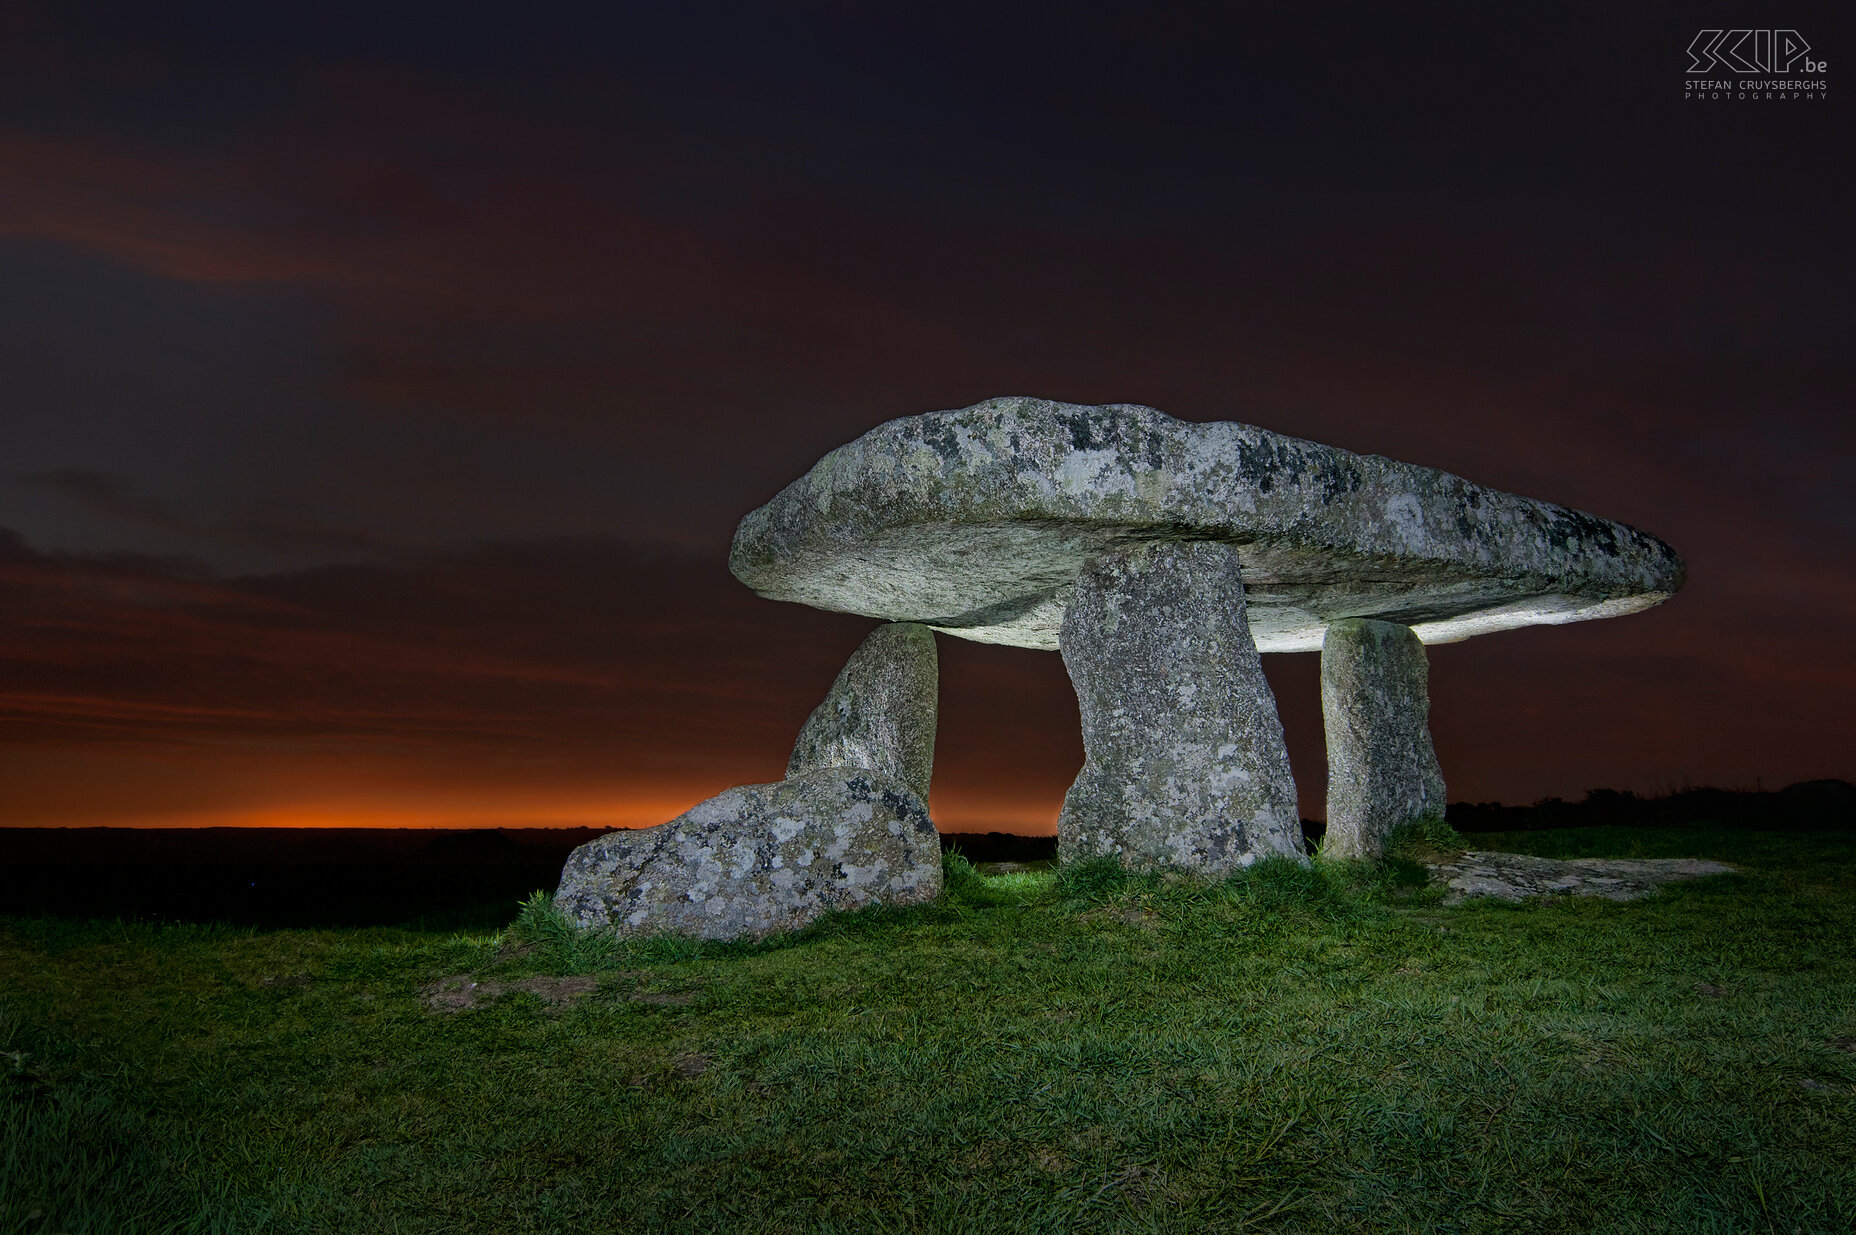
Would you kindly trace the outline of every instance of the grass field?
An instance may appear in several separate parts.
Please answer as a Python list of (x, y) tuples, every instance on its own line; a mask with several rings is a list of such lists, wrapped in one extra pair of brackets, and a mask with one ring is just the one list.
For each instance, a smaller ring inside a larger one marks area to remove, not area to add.
[(0, 1232), (283, 1231), (1193, 1231), (1200, 1230), (1846, 1232), (1856, 1229), (1856, 835), (1584, 829), (1475, 837), (1476, 846), (1544, 853), (1715, 857), (1744, 872), (1674, 887), (1643, 903), (1440, 904), (1412, 866), (1263, 869), (1215, 887), (1118, 877), (1099, 867), (982, 880), (957, 860), (940, 904), (836, 918), (798, 937), (760, 945), (589, 945), (532, 911), (511, 931), (297, 930), (0, 918)]

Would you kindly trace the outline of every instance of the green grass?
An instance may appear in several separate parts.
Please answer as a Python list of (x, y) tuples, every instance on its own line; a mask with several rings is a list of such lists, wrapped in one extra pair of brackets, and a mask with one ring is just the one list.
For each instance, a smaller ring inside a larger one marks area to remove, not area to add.
[[(1441, 906), (1407, 859), (1378, 868), (1265, 866), (1219, 886), (1128, 876), (1098, 865), (988, 879), (951, 860), (948, 893), (936, 906), (836, 917), (797, 937), (759, 945), (615, 944), (572, 935), (535, 903), (502, 935), (394, 930), (255, 931), (216, 927), (0, 918), (0, 1233), (188, 1231), (1199, 1231), (1203, 1230), (1849, 1232), (1856, 1217), (1856, 835), (1582, 830), (1469, 838), (1476, 848), (1722, 858), (1744, 873), (1673, 887), (1650, 901)], [(433, 1010), (431, 992), (465, 976), (500, 994), (464, 1010)], [(568, 1005), (547, 1001), (570, 972), (592, 989)]]

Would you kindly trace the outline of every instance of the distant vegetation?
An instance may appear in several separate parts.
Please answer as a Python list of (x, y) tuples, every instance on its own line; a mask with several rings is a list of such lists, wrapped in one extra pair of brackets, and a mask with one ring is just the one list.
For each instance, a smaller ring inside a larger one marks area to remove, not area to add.
[(1856, 1224), (1856, 834), (1591, 827), (1474, 837), (1475, 845), (1545, 853), (1719, 857), (1743, 872), (1670, 888), (1648, 901), (1440, 905), (1411, 847), (1381, 867), (1267, 863), (1217, 885), (1130, 876), (1100, 863), (989, 879), (951, 855), (946, 896), (933, 906), (847, 915), (763, 944), (588, 941), (533, 900), (509, 929), (474, 933), (398, 928), (283, 930), (27, 918), (0, 919), (0, 1232), (877, 1231), (1850, 1231)]
[(1856, 819), (1856, 786), (1842, 780), (1828, 779), (1796, 783), (1778, 791), (1687, 788), (1649, 798), (1617, 790), (1594, 789), (1578, 802), (1547, 799), (1528, 806), (1508, 806), (1497, 803), (1451, 803), (1447, 810), (1449, 822), (1460, 832), (1511, 831), (1574, 827), (1673, 827), (1748, 828), (1794, 831), (1850, 828)]

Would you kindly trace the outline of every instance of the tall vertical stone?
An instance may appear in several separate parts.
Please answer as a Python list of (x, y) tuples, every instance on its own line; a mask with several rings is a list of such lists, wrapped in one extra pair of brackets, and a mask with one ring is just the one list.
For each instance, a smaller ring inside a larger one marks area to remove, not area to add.
[(1086, 759), (1066, 798), (1059, 824), (1059, 852), (1064, 861), (1111, 855), (1135, 869), (1172, 868), (1219, 876), (1270, 855), (1303, 856), (1296, 795), (1277, 709), (1250, 633), (1236, 547), (1210, 542), (1145, 544), (1098, 557), (1082, 571), (1063, 620), (1059, 648), (1077, 691)]
[(938, 657), (934, 634), (927, 626), (911, 623), (888, 623), (875, 629), (849, 658), (823, 702), (813, 711), (796, 739), (787, 770), (789, 780), (815, 770), (837, 768), (867, 769), (891, 776), (911, 789), (926, 804), (930, 791), (938, 707)]
[(1382, 854), (1387, 837), (1397, 826), (1427, 816), (1444, 816), (1445, 788), (1428, 725), (1428, 667), (1424, 646), (1410, 627), (1376, 620), (1345, 619), (1328, 626), (1321, 651), (1321, 687), (1329, 767), (1325, 855), (1376, 859)]

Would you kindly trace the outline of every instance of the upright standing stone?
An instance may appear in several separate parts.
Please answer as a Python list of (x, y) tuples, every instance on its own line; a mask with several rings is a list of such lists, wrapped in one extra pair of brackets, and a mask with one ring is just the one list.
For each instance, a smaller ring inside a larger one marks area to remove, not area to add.
[(1374, 859), (1382, 854), (1387, 837), (1397, 826), (1423, 817), (1444, 815), (1446, 793), (1428, 725), (1428, 670), (1424, 645), (1410, 627), (1382, 621), (1349, 618), (1329, 625), (1321, 651), (1321, 688), (1329, 764), (1328, 815), (1324, 854)]
[(937, 719), (938, 659), (934, 633), (924, 625), (891, 622), (874, 630), (845, 664), (824, 701), (811, 714), (796, 740), (786, 773), (790, 779), (818, 769), (861, 768), (891, 776), (908, 786), (925, 803), (929, 797)]
[(915, 624), (887, 624), (869, 634), (802, 729), (781, 783), (733, 787), (658, 827), (608, 833), (574, 850), (565, 865), (553, 903), (578, 926), (626, 935), (671, 931), (711, 939), (757, 938), (776, 931), (797, 929), (827, 912), (876, 903), (903, 905), (930, 901), (940, 893), (942, 875), (939, 837), (927, 811), (937, 713), (937, 653), (932, 630)]
[(1059, 853), (1065, 861), (1111, 854), (1135, 869), (1172, 868), (1219, 876), (1272, 854), (1302, 858), (1297, 800), (1279, 716), (1250, 633), (1236, 547), (1212, 542), (1149, 543), (1102, 556), (1082, 572), (1063, 619), (1059, 647), (1077, 691), (1087, 760), (1066, 798), (1059, 824)]

